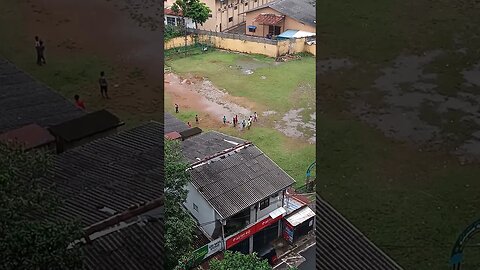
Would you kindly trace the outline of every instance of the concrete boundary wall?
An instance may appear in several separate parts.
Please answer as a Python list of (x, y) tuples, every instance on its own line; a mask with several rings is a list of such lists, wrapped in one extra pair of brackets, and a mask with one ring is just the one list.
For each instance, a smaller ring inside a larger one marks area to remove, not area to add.
[[(305, 38), (301, 38), (292, 40), (284, 40), (280, 41), (261, 38), (257, 38), (244, 35), (237, 35), (225, 33), (218, 33), (214, 35), (209, 34), (199, 33), (196, 38), (196, 41), (192, 34), (187, 37), (187, 45), (192, 45), (196, 42), (208, 45), (221, 49), (251, 54), (259, 54), (271, 57), (277, 57), (285, 55), (306, 52), (316, 56), (316, 44), (308, 45)], [(178, 37), (169, 40), (164, 43), (164, 50), (185, 46), (185, 37)]]

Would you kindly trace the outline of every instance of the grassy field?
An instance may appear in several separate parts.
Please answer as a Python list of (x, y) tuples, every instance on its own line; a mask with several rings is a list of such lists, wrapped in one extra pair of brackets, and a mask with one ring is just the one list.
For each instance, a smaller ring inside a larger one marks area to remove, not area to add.
[[(273, 110), (279, 112), (272, 120), (276, 119), (291, 109), (306, 107), (304, 114), (308, 115), (315, 111), (315, 93), (314, 89), (315, 77), (315, 58), (308, 56), (303, 57), (299, 60), (278, 64), (273, 59), (257, 55), (248, 55), (218, 51), (193, 55), (185, 58), (181, 57), (172, 58), (165, 63), (177, 74), (184, 76), (199, 76), (207, 78), (217, 87), (236, 97), (241, 97), (254, 102), (257, 110)], [(297, 186), (304, 184), (306, 171), (309, 165), (315, 161), (315, 146), (299, 139), (293, 139), (286, 136), (274, 128), (273, 123), (259, 127), (255, 127), (248, 131), (241, 131), (226, 127), (215, 130), (251, 141), (254, 143), (297, 181)], [(175, 116), (186, 122), (194, 119), (195, 114), (202, 113), (190, 110), (183, 110)], [(165, 98), (166, 111), (173, 112), (171, 97), (167, 94)], [(248, 75), (242, 72), (247, 69), (253, 70), (254, 74)], [(303, 90), (299, 93), (299, 88)]]
[[(315, 57), (303, 56), (301, 60), (284, 63), (276, 63), (274, 59), (258, 55), (248, 55), (218, 51), (215, 52), (203, 54), (167, 61), (167, 65), (171, 67), (174, 72), (180, 75), (194, 74), (200, 76), (205, 77), (212, 81), (219, 89), (226, 89), (232, 95), (247, 98), (252, 101), (279, 112), (285, 112), (293, 108), (307, 106), (309, 101), (315, 100)], [(309, 90), (299, 96), (298, 89), (303, 86), (307, 87)], [(242, 70), (251, 69), (254, 73), (251, 75), (245, 75)]]
[[(334, 58), (346, 58), (355, 64), (355, 68), (319, 74), (320, 83), (317, 103), (323, 111), (317, 122), (318, 164), (318, 191), (375, 243), (406, 269), (450, 269), (448, 262), (451, 250), (457, 237), (465, 227), (480, 217), (480, 169), (478, 164), (462, 165), (445, 151), (431, 152), (422, 151), (418, 146), (388, 139), (380, 132), (360, 121), (349, 110), (350, 105), (347, 92), (370, 89), (383, 68), (392, 65), (392, 61), (401, 54), (422, 54), (427, 51), (440, 49), (446, 53), (428, 65), (428, 70), (437, 73), (437, 92), (450, 96), (456, 96), (462, 79), (461, 71), (479, 60), (480, 34), (477, 26), (480, 21), (477, 4), (473, 1), (378, 1), (374, 0), (360, 1), (347, 0), (343, 1), (321, 1), (317, 3), (321, 22), (318, 26), (323, 40), (319, 44), (319, 59)], [(469, 248), (465, 255), (464, 269), (477, 269), (480, 264), (480, 254), (478, 248)], [(423, 110), (422, 116), (430, 123), (441, 123), (445, 116), (430, 109)], [(449, 131), (465, 129), (462, 124), (454, 114), (440, 129)], [(384, 94), (379, 91), (371, 91), (368, 101), (381, 107)], [(471, 244), (478, 243), (478, 237), (471, 240)], [(458, 53), (463, 47), (466, 54)]]

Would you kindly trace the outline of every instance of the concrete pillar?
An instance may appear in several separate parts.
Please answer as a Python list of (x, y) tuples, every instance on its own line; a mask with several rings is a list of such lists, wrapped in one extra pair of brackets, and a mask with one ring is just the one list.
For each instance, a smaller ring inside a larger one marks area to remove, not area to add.
[(249, 239), (249, 252), (250, 254), (253, 253), (253, 237), (252, 235)]

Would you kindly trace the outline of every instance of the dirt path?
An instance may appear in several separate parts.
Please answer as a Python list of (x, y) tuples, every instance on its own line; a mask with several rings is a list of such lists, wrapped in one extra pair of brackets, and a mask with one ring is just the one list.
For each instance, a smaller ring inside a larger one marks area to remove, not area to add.
[[(162, 58), (159, 52), (161, 48), (161, 32), (150, 24), (146, 24), (145, 16), (140, 18), (138, 14), (148, 14), (154, 12), (156, 8), (160, 9), (160, 5), (152, 0), (144, 0), (134, 4), (127, 0), (24, 0), (22, 3), (24, 16), (27, 22), (29, 36), (39, 35), (46, 41), (47, 49), (47, 56), (53, 54), (68, 58), (74, 55), (89, 55), (107, 59), (113, 66), (116, 74), (110, 74), (110, 85), (117, 85), (111, 91), (112, 100), (107, 104), (102, 104), (107, 108), (117, 112), (129, 113), (133, 115), (142, 114), (160, 114), (164, 107), (160, 105), (162, 97), (160, 72), (163, 68)], [(89, 99), (99, 98), (96, 91)], [(92, 85), (96, 83), (96, 78), (92, 78)], [(86, 102), (92, 104), (92, 100)]]

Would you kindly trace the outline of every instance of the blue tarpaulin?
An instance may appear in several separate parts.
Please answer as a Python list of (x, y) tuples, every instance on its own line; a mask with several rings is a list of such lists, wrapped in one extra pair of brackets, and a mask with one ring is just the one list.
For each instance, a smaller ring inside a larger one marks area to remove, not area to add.
[(254, 30), (258, 27), (251, 25), (249, 26), (248, 27), (249, 31), (250, 29), (253, 30)]
[(289, 39), (294, 38), (294, 35), (299, 31), (297, 30), (288, 30), (284, 32), (277, 36), (277, 39)]

